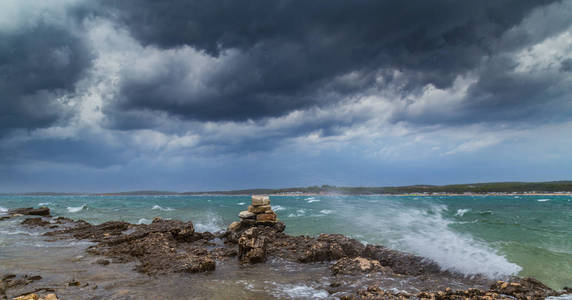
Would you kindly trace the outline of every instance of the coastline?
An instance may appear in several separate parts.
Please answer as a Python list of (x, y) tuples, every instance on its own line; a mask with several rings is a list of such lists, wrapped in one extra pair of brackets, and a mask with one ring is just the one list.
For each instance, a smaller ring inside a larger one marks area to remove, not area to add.
[[(303, 272), (313, 272), (320, 275), (324, 285), (306, 276), (296, 277), (296, 286), (310, 286), (324, 295), (346, 299), (400, 299), (412, 297), (427, 298), (438, 296), (442, 299), (455, 299), (460, 296), (471, 297), (490, 297), (494, 299), (503, 299), (503, 293), (521, 298), (525, 294), (540, 299), (550, 295), (561, 294), (549, 289), (537, 281), (515, 277), (507, 278), (507, 282), (498, 282), (478, 276), (471, 278), (445, 271), (425, 259), (409, 254), (374, 245), (365, 246), (357, 241), (338, 234), (322, 235), (315, 238), (304, 236), (291, 236), (283, 233), (284, 228), (273, 223), (250, 226), (241, 225), (221, 232), (212, 233), (195, 231), (192, 222), (156, 219), (149, 225), (113, 221), (94, 226), (84, 221), (50, 217), (47, 207), (39, 210), (12, 210), (7, 220), (16, 220), (24, 226), (41, 228), (43, 237), (57, 241), (85, 241), (93, 244), (84, 249), (90, 263), (83, 267), (102, 269), (129, 265), (135, 271), (122, 270), (124, 276), (140, 278), (141, 274), (147, 274), (153, 284), (164, 284), (161, 278), (171, 278), (176, 275), (194, 277), (199, 276), (208, 277), (218, 272), (224, 272), (215, 276), (224, 277), (226, 272), (230, 274), (256, 268), (263, 272), (275, 272), (266, 268), (270, 267), (281, 273), (293, 268)], [(59, 294), (74, 293), (68, 282), (49, 288)], [(97, 283), (90, 283), (75, 296), (85, 294), (89, 285), (89, 294), (98, 293)], [(38, 284), (33, 281), (17, 289), (19, 293)], [(398, 282), (405, 282), (405, 286), (396, 284), (387, 286), (387, 282)], [(26, 274), (15, 274), (18, 280)], [(80, 286), (86, 284), (80, 279)], [(188, 254), (181, 256), (182, 251)]]

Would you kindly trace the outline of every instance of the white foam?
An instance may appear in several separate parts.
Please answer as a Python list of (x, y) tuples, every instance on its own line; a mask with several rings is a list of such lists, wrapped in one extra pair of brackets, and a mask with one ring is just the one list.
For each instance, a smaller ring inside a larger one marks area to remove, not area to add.
[(551, 296), (546, 298), (546, 300), (572, 300), (572, 294), (563, 294), (565, 295), (555, 296)]
[(37, 204), (39, 205), (37, 206), (44, 206), (53, 205), (53, 203), (49, 202), (42, 202)]
[(466, 213), (471, 210), (469, 209), (458, 209), (455, 215), (458, 216), (462, 217)]
[(271, 208), (275, 211), (281, 211), (287, 209), (279, 205), (275, 205)]
[(207, 213), (207, 220), (202, 222), (195, 222), (194, 226), (197, 232), (206, 232), (204, 231), (212, 232), (216, 232), (224, 229), (224, 227), (220, 225), (223, 224), (221, 218), (217, 215), (211, 212)]
[(299, 284), (301, 285), (289, 284), (282, 284), (271, 282), (274, 286), (271, 292), (274, 296), (279, 297), (287, 297), (291, 299), (324, 299), (329, 297), (329, 293), (325, 290), (317, 289), (307, 285)]
[(245, 202), (239, 202), (241, 203), (237, 203), (237, 205), (245, 205)]
[(539, 199), (536, 201), (541, 202), (545, 202), (551, 200), (549, 199)]
[(88, 208), (87, 204), (84, 204), (78, 207), (67, 207), (68, 212), (72, 213), (76, 213), (81, 211), (84, 210), (88, 209)]
[(8, 211), (8, 209), (4, 207), (1, 207), (0, 205), (0, 213), (4, 213)]
[(322, 210), (321, 209), (320, 213), (325, 214), (325, 215), (333, 213), (333, 210), (329, 210), (326, 209)]
[(173, 211), (174, 209), (168, 207), (164, 208), (158, 205), (154, 205), (152, 208), (153, 210), (168, 211)]
[(150, 224), (152, 221), (148, 219), (144, 218), (142, 218), (138, 220), (137, 224)]
[(313, 198), (315, 197), (310, 197), (305, 199), (308, 203), (319, 202), (321, 201), (318, 199)]
[(430, 259), (436, 262), (444, 269), (459, 272), (466, 275), (482, 274), (494, 279), (516, 274), (523, 268), (510, 262), (504, 257), (485, 243), (475, 239), (469, 235), (461, 234), (448, 226), (454, 222), (443, 217), (443, 212), (448, 209), (443, 204), (439, 206), (432, 204), (425, 208), (419, 207), (409, 207), (396, 203), (388, 203), (384, 208), (374, 211), (355, 211), (349, 206), (343, 210), (350, 214), (360, 215), (356, 220), (362, 224), (364, 228), (369, 228), (372, 235), (378, 236), (382, 234), (382, 242), (393, 248), (411, 252)]
[(296, 210), (296, 213), (291, 213), (287, 216), (290, 217), (300, 217), (305, 215), (306, 211), (305, 209), (300, 209)]

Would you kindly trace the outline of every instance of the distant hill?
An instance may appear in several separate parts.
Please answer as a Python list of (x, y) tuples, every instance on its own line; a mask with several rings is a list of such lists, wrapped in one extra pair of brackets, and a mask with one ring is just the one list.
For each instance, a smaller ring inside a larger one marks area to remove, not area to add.
[[(476, 194), (497, 193), (543, 193), (572, 192), (572, 181), (552, 181), (550, 182), (499, 182), (444, 185), (422, 185), (400, 186), (378, 187), (341, 187), (326, 185), (319, 186), (299, 187), (275, 189), (251, 189), (220, 191), (192, 192), (186, 192), (182, 193), (166, 191), (154, 191), (150, 190), (110, 193), (85, 193), (92, 195), (115, 195), (119, 196), (140, 195), (239, 195), (266, 194), (332, 194), (353, 195), (384, 194), (445, 193), (457, 194), (470, 193)], [(79, 193), (49, 193), (38, 192), (34, 193), (20, 193), (24, 195), (73, 195)]]

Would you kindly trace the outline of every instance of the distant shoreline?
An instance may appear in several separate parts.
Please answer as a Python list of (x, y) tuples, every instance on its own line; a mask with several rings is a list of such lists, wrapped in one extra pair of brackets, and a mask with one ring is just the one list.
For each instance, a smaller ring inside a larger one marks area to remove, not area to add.
[(0, 195), (54, 196), (75, 195), (106, 196), (151, 195), (161, 196), (170, 195), (206, 195), (210, 196), (219, 195), (234, 196), (260, 194), (279, 196), (307, 196), (330, 195), (382, 195), (405, 196), (465, 196), (488, 195), (520, 195), (524, 196), (531, 195), (572, 195), (572, 181), (551, 181), (549, 182), (499, 182), (441, 185), (420, 185), (373, 187), (340, 187), (327, 185), (303, 187), (279, 188), (259, 188), (221, 191), (183, 192), (178, 192), (159, 190), (142, 190), (122, 192), (95, 193), (38, 192), (0, 193)]

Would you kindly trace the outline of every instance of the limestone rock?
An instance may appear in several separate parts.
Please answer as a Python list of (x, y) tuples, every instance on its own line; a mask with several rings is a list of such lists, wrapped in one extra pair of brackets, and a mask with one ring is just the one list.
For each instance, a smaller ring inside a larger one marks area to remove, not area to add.
[(248, 207), (248, 211), (256, 214), (263, 213), (264, 213), (269, 210), (271, 210), (271, 206), (269, 205), (255, 206), (251, 205)]
[(239, 251), (239, 259), (244, 263), (258, 263), (266, 261), (266, 251), (268, 241), (266, 237), (261, 230), (255, 227), (251, 227), (242, 234), (238, 240)]
[(228, 227), (228, 231), (233, 232), (234, 232), (239, 230), (241, 226), (241, 222), (240, 222), (234, 221), (236, 222), (232, 222)]
[(256, 219), (257, 223), (260, 222), (275, 222), (276, 220), (276, 214), (272, 211), (269, 213), (265, 213), (256, 215)]
[(251, 219), (256, 218), (256, 214), (248, 211), (241, 211), (238, 216), (242, 219)]
[(15, 215), (27, 215), (46, 216), (50, 216), (50, 209), (47, 207), (43, 206), (36, 209), (32, 208), (33, 207), (27, 208), (22, 208), (16, 209), (9, 211), (10, 214)]
[(252, 198), (252, 205), (255, 206), (260, 206), (269, 205), (270, 203), (270, 201), (269, 196), (255, 195), (253, 195)]
[(39, 296), (37, 294), (33, 293), (31, 294), (30, 294), (13, 298), (13, 300), (38, 300), (39, 298)]
[(53, 294), (48, 294), (42, 299), (47, 300), (58, 300), (58, 299), (56, 295), (56, 294), (51, 293)]
[(387, 267), (382, 267), (379, 261), (360, 257), (351, 258), (347, 257), (343, 257), (336, 262), (331, 268), (332, 273), (335, 275), (339, 274), (356, 275), (360, 273), (381, 272), (379, 271), (386, 273), (391, 272), (391, 269)]

